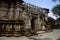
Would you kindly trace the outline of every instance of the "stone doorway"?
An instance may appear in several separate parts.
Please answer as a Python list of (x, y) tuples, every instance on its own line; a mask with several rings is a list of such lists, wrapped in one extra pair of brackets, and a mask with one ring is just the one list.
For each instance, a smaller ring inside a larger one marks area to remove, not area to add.
[(37, 14), (32, 14), (31, 25), (32, 31), (36, 31), (36, 24), (38, 16)]
[(33, 31), (35, 28), (35, 22), (34, 21), (36, 20), (32, 19), (31, 22), (31, 27)]

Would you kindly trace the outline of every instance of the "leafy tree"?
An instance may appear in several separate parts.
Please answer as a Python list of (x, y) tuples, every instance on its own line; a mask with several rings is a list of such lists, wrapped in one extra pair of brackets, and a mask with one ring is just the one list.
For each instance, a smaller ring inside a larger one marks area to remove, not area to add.
[(51, 22), (55, 21), (52, 17), (48, 17), (48, 21)]
[(60, 22), (60, 18), (57, 18), (56, 20), (59, 24)]
[(57, 14), (60, 18), (60, 4), (57, 5), (52, 8), (52, 10), (53, 14), (57, 16)]

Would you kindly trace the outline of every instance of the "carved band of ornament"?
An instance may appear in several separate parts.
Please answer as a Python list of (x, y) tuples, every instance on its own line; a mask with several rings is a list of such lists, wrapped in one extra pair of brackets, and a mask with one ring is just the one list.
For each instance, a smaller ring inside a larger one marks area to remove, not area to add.
[(7, 9), (8, 5), (2, 5), (1, 3), (0, 7), (6, 7)]
[[(15, 30), (13, 31), (20, 31), (20, 30), (22, 26), (18, 24), (12, 24), (14, 25), (10, 24), (2, 24), (1, 27), (3, 28), (0, 28), (4, 30), (2, 31), (7, 31), (5, 32), (10, 31), (12, 31), (14, 27)], [(3, 29), (5, 28), (5, 30)], [(13, 27), (13, 28), (12, 29), (12, 27)]]

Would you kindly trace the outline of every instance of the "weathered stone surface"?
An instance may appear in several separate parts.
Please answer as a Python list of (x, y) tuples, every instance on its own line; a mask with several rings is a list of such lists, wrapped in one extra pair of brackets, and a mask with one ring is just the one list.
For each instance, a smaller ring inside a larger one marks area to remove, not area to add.
[[(1, 22), (1, 23), (4, 24), (1, 26), (4, 33), (6, 32), (4, 30), (8, 31), (7, 33), (11, 33), (9, 31), (12, 31), (13, 34), (15, 34), (15, 33), (17, 34), (20, 33), (21, 31), (24, 31), (21, 34), (25, 33), (26, 35), (33, 31), (34, 34), (36, 34), (36, 32), (42, 29), (42, 26), (45, 25), (45, 19), (47, 19), (47, 14), (48, 14), (47, 10), (44, 9), (24, 2), (24, 3), (19, 2), (15, 0), (15, 1), (10, 1), (9, 3), (8, 1), (1, 1), (1, 3), (0, 3), (0, 20), (3, 20), (3, 23)], [(21, 19), (24, 23), (21, 22)], [(14, 20), (11, 22), (11, 20)], [(22, 23), (19, 23), (19, 21)], [(15, 31), (18, 31), (18, 32), (15, 32)], [(8, 22), (10, 20), (10, 22)], [(18, 22), (17, 20), (19, 20)], [(21, 25), (21, 27), (19, 25)], [(20, 1), (22, 1), (20, 0)], [(41, 16), (41, 15), (43, 15)], [(8, 20), (6, 21), (6, 20)], [(45, 14), (46, 14), (46, 15)], [(46, 17), (46, 18), (45, 17)], [(47, 20), (46, 20), (47, 21)], [(4, 22), (5, 21), (5, 22)], [(34, 22), (34, 23), (33, 23)], [(4, 29), (5, 28), (5, 29)]]

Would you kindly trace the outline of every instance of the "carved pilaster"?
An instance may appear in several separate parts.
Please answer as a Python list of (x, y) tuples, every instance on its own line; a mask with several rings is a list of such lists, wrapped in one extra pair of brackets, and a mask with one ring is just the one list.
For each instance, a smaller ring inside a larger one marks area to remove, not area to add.
[(13, 4), (11, 2), (11, 5), (10, 10), (8, 16), (9, 14), (9, 20), (12, 20), (13, 18)]
[(29, 18), (24, 20), (25, 22), (25, 27), (26, 29), (30, 29), (31, 27), (31, 22)]

